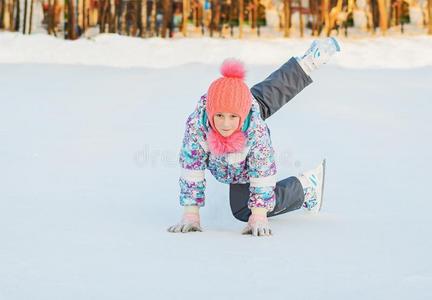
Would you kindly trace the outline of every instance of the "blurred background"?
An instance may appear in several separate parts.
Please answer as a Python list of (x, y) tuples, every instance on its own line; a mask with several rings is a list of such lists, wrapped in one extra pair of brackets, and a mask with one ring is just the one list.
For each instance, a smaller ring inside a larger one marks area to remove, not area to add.
[(272, 37), (339, 36), (363, 37), (375, 35), (432, 34), (432, 0), (154, 0), (150, 1), (136, 0), (0, 0), (0, 30), (20, 32), (27, 34), (43, 32), (61, 38), (74, 40), (80, 37), (91, 37), (101, 33), (112, 33), (143, 38), (154, 37), (172, 38), (177, 37), (211, 37), (234, 38)]

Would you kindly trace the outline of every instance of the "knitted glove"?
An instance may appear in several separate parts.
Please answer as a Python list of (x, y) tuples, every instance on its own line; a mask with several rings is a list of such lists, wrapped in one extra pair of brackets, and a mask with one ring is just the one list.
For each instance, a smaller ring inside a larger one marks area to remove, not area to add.
[(167, 229), (170, 232), (177, 233), (181, 232), (184, 233), (196, 231), (202, 231), (200, 224), (200, 217), (198, 212), (189, 212), (185, 211), (182, 218), (180, 222), (175, 225), (171, 226)]
[(252, 213), (248, 221), (248, 225), (243, 229), (242, 234), (251, 234), (254, 236), (271, 236), (272, 234), (266, 214), (267, 210), (260, 210), (252, 209)]

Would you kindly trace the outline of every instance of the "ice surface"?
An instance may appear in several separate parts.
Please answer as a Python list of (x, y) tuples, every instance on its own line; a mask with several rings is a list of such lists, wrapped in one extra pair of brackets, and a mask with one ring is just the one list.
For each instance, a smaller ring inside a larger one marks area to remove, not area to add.
[[(9, 47), (0, 42), (0, 88), (1, 92), (0, 127), (0, 300), (50, 299), (278, 299), (432, 299), (430, 171), (432, 167), (431, 117), (432, 71), (430, 57), (416, 58), (415, 68), (407, 68), (408, 55), (400, 58), (402, 70), (390, 65), (376, 66), (382, 59), (397, 60), (384, 55), (384, 40), (374, 43), (347, 41), (344, 55), (364, 59), (363, 64), (346, 67), (350, 60), (341, 56), (312, 75), (314, 82), (268, 121), (278, 161), (279, 180), (315, 166), (323, 157), (327, 158), (328, 173), (323, 212), (315, 217), (296, 212), (272, 218), (273, 238), (259, 238), (239, 235), (244, 225), (230, 215), (227, 185), (219, 184), (208, 172), (207, 205), (201, 210), (204, 233), (170, 234), (165, 229), (180, 218), (177, 157), (186, 118), (217, 73), (222, 53), (198, 56), (192, 41), (191, 53), (181, 54), (187, 45), (178, 40), (180, 63), (166, 62), (166, 68), (152, 68), (165, 57), (173, 59), (174, 52), (145, 51), (125, 58), (124, 67), (138, 59), (136, 68), (113, 68), (123, 45), (116, 38), (97, 41), (107, 44), (102, 56), (114, 55), (108, 66), (86, 66), (96, 54), (87, 48), (91, 41), (80, 41), (70, 47), (68, 42), (53, 40), (49, 49), (71, 47), (78, 51), (60, 54), (56, 64), (45, 64), (45, 37), (18, 38), (23, 50), (11, 41), (11, 36), (0, 34), (0, 40), (9, 39)], [(257, 83), (295, 53), (290, 49), (282, 59), (283, 47), (274, 50), (271, 43), (263, 42), (260, 49), (280, 56), (258, 56), (256, 63), (247, 53), (248, 84)], [(422, 53), (431, 39), (421, 38), (425, 42), (411, 52)], [(234, 43), (217, 41), (218, 49), (235, 47)], [(358, 52), (356, 42), (369, 51), (368, 57)], [(242, 45), (231, 55), (254, 50)], [(27, 47), (36, 38), (37, 49)]]

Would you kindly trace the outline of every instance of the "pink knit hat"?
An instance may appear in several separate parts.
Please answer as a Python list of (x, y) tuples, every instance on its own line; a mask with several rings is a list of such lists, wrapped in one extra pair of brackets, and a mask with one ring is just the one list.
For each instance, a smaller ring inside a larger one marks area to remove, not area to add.
[(213, 119), (215, 114), (218, 112), (227, 112), (239, 115), (240, 119), (239, 130), (242, 126), (251, 108), (252, 103), (250, 90), (244, 82), (245, 72), (244, 66), (241, 61), (234, 59), (228, 59), (223, 62), (220, 69), (222, 77), (212, 82), (207, 93), (207, 100), (206, 109), (209, 121), (212, 128), (215, 128)]

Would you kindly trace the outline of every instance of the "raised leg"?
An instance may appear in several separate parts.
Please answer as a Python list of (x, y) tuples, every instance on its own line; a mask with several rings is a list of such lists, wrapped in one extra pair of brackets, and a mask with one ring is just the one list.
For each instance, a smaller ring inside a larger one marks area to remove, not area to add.
[(307, 75), (294, 56), (291, 59), (270, 75), (263, 81), (255, 85), (251, 89), (251, 93), (258, 102), (260, 106), (263, 120), (267, 119), (304, 89), (307, 86), (312, 83), (312, 79)]

